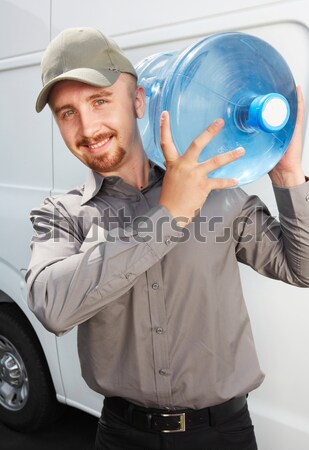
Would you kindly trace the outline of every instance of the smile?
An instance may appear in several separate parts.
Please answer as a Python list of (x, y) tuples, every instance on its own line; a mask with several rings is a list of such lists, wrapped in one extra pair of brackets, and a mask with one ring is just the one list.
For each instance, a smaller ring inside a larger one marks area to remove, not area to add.
[(112, 138), (110, 137), (107, 138), (102, 141), (101, 141), (98, 143), (92, 145), (88, 145), (89, 148), (92, 149), (96, 149), (103, 146), (104, 145)]
[(88, 149), (88, 151), (91, 153), (95, 153), (108, 147), (108, 145), (111, 140), (113, 136), (110, 136), (106, 138), (105, 139), (94, 144), (83, 145)]

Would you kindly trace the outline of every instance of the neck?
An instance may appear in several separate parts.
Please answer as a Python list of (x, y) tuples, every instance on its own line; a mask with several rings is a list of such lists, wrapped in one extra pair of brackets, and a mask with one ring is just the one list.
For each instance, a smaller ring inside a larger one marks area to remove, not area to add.
[(143, 151), (141, 155), (136, 155), (137, 157), (129, 162), (125, 165), (119, 169), (118, 174), (125, 182), (131, 185), (140, 190), (144, 188), (148, 185), (148, 181), (150, 168), (149, 161), (145, 153)]
[(106, 176), (118, 176), (122, 178), (125, 182), (131, 185), (140, 190), (144, 188), (148, 185), (150, 166), (149, 161), (145, 153), (142, 145), (140, 140), (134, 149), (134, 152), (131, 152), (128, 160), (124, 160), (120, 167), (119, 166), (117, 170), (109, 172), (103, 172), (99, 174)]

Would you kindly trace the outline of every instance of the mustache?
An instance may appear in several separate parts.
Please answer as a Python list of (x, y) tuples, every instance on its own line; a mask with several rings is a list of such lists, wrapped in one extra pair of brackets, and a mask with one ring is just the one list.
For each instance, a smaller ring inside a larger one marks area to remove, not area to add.
[(92, 136), (94, 137), (88, 138), (83, 138), (78, 141), (77, 142), (77, 146), (85, 146), (94, 145), (109, 138), (116, 136), (116, 133), (112, 132), (108, 132), (110, 133), (102, 133)]

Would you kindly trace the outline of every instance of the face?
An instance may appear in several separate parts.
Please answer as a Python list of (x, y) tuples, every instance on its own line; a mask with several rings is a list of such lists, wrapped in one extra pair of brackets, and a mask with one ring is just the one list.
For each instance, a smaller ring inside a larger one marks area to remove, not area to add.
[(117, 171), (125, 164), (138, 156), (142, 147), (136, 119), (142, 117), (144, 113), (144, 90), (140, 87), (136, 87), (136, 82), (134, 77), (128, 74), (121, 74), (116, 82), (111, 86), (106, 88), (96, 87), (76, 81), (66, 80), (57, 83), (52, 90), (48, 100), (63, 138), (67, 146), (76, 157), (93, 170), (103, 174)]

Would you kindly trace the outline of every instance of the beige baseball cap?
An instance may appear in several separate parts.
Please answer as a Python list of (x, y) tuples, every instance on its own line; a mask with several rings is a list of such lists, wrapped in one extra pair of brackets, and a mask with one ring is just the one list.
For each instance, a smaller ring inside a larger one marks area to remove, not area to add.
[(49, 94), (53, 86), (58, 82), (62, 80), (74, 80), (83, 82), (94, 86), (103, 87), (108, 87), (115, 83), (122, 72), (129, 73), (138, 78), (134, 67), (114, 41), (97, 29), (85, 27), (83, 28), (70, 28), (65, 30), (52, 40), (44, 53), (41, 65), (42, 79), (43, 87), (38, 96), (36, 103), (36, 111), (40, 113), (48, 101)]

